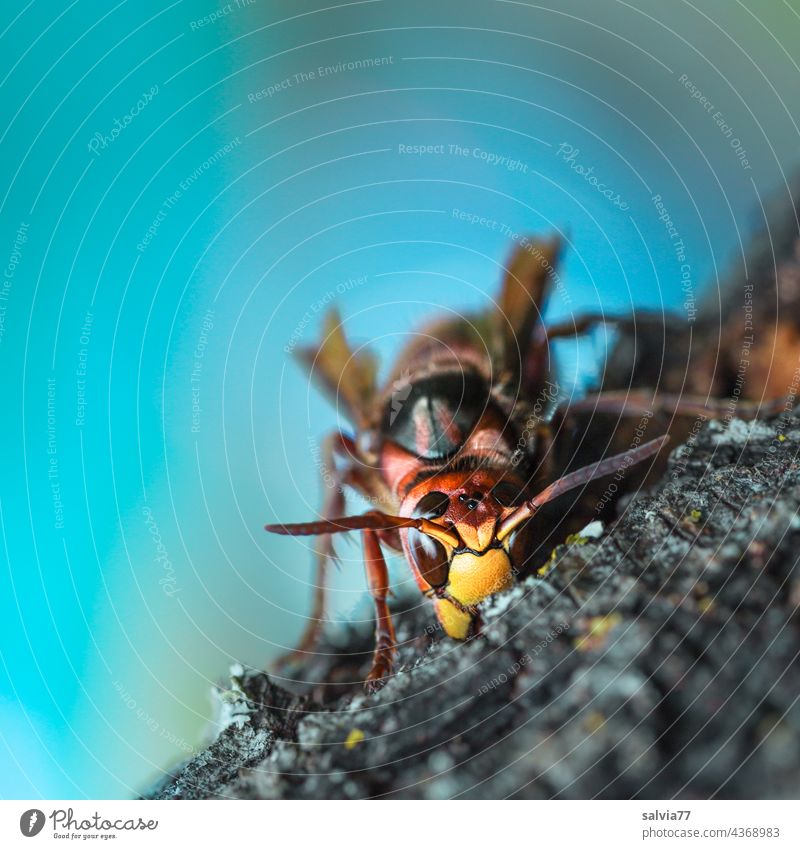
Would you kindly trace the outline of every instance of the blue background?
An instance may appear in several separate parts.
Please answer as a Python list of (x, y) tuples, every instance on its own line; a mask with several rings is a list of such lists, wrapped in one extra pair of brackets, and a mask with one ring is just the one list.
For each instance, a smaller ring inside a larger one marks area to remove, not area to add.
[[(555, 294), (547, 314), (553, 319), (586, 309), (685, 308), (679, 261), (651, 197), (660, 193), (684, 242), (694, 297), (711, 292), (740, 259), (768, 198), (783, 198), (798, 163), (800, 3), (661, 2), (389, 2), (139, 2), (37, 2), (10, 9), (0, 24), (3, 62), (0, 197), (2, 441), (0, 488), (0, 796), (19, 798), (129, 797), (201, 743), (211, 711), (210, 689), (235, 659), (259, 667), (298, 637), (309, 602), (313, 542), (266, 536), (264, 521), (310, 519), (318, 510), (319, 439), (336, 424), (336, 411), (311, 389), (286, 349), (316, 339), (324, 301), (338, 305), (352, 339), (373, 344), (385, 365), (411, 327), (434, 309), (477, 309), (488, 304), (513, 241), (503, 231), (458, 220), (454, 208), (485, 217), (519, 234), (562, 232), (568, 242), (561, 273), (568, 295)], [(368, 619), (357, 548), (344, 546), (330, 616)], [(630, 207), (614, 205), (557, 154), (562, 143), (580, 151), (576, 158)], [(588, 376), (598, 355), (597, 342), (563, 345), (569, 369)], [(490, 164), (471, 153), (477, 149), (521, 161), (516, 170)], [(444, 145), (445, 153), (413, 156), (399, 145)], [(365, 59), (382, 62), (319, 75), (315, 69)], [(749, 170), (740, 162), (714, 111), (746, 151)], [(685, 74), (715, 108), (707, 112), (679, 79)], [(467, 157), (449, 154), (450, 144), (469, 149)]]

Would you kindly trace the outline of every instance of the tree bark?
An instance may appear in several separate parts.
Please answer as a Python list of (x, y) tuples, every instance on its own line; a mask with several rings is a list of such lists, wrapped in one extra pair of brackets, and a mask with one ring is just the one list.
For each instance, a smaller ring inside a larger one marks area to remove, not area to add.
[(361, 682), (368, 666), (371, 635), (351, 628), (327, 637), (328, 642), (298, 677), (318, 684), (289, 683), (257, 671), (234, 669), (230, 686), (218, 691), (221, 732), (205, 751), (182, 765), (146, 795), (151, 798), (709, 798), (797, 798), (800, 793), (800, 684), (798, 625), (800, 536), (800, 407), (763, 422), (707, 423), (691, 441), (673, 451), (666, 475), (653, 491), (629, 500), (616, 524), (597, 539), (582, 538), (557, 548), (544, 576), (533, 576), (483, 606), (483, 635), (465, 644), (444, 638), (424, 600), (395, 614), (400, 646), (397, 672), (377, 695), (364, 695)]

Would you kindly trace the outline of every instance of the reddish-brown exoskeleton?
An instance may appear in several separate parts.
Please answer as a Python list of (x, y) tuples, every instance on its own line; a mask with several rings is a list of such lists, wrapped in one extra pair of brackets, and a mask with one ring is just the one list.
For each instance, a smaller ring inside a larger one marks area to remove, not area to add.
[[(390, 673), (395, 653), (395, 636), (387, 601), (389, 582), (382, 547), (404, 553), (420, 591), (432, 600), (445, 633), (458, 640), (471, 637), (479, 626), (478, 604), (489, 596), (510, 586), (525, 570), (552, 526), (565, 516), (580, 518), (580, 493), (590, 482), (654, 458), (668, 438), (592, 444), (591, 431), (573, 429), (570, 423), (598, 411), (619, 416), (641, 412), (642, 397), (594, 396), (566, 409), (559, 409), (549, 339), (583, 333), (598, 320), (592, 316), (547, 329), (541, 317), (560, 243), (554, 241), (524, 243), (511, 258), (495, 307), (479, 315), (435, 322), (423, 328), (406, 347), (381, 390), (377, 385), (375, 361), (368, 353), (351, 351), (337, 315), (328, 316), (320, 345), (301, 352), (303, 361), (345, 412), (356, 432), (333, 434), (326, 443), (324, 466), (338, 477), (318, 522), (267, 525), (269, 532), (322, 537), (315, 604), (309, 628), (297, 652), (312, 651), (323, 615), (326, 562), (333, 556), (331, 534), (361, 530), (369, 590), (375, 603), (376, 645), (367, 685), (374, 688)], [(351, 487), (385, 509), (345, 518), (344, 487)], [(674, 413), (683, 401), (665, 399), (664, 408)]]

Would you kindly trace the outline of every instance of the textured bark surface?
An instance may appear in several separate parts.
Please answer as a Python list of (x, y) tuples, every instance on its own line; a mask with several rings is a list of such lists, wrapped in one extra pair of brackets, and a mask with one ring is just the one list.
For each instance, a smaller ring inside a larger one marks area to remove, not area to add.
[(398, 613), (399, 671), (377, 695), (365, 696), (360, 682), (368, 667), (371, 634), (353, 630), (338, 634), (299, 676), (307, 682), (290, 684), (254, 671), (234, 670), (231, 686), (218, 692), (221, 734), (204, 752), (178, 768), (147, 795), (156, 798), (446, 798), (739, 797), (798, 798), (800, 794), (800, 616), (800, 519), (799, 408), (766, 421), (705, 424), (693, 442), (674, 450), (665, 478), (649, 495), (640, 494), (623, 509), (618, 522), (598, 539), (581, 538), (556, 549), (544, 577), (533, 577), (483, 606), (484, 635), (464, 645), (443, 638), (427, 605), (419, 604)]

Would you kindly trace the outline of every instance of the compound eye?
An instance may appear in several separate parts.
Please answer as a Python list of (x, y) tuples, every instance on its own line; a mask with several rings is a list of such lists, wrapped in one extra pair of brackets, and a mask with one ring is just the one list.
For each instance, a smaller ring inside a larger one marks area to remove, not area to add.
[(449, 558), (445, 547), (437, 540), (411, 528), (408, 532), (408, 543), (410, 554), (418, 571), (432, 587), (436, 588), (446, 585), (449, 569)]
[(505, 507), (514, 507), (521, 506), (526, 500), (525, 494), (523, 490), (520, 486), (509, 481), (503, 481), (494, 486), (491, 492), (492, 496), (496, 502)]
[[(447, 581), (449, 566), (449, 558), (446, 550), (442, 543), (412, 528), (408, 530), (408, 545), (411, 556), (418, 571), (432, 587), (442, 587)], [(413, 518), (437, 519), (445, 513), (449, 505), (449, 496), (439, 491), (432, 491), (423, 496), (413, 511)]]
[(446, 511), (449, 504), (449, 496), (442, 492), (438, 491), (433, 491), (426, 494), (417, 504), (413, 512), (413, 518), (421, 518), (432, 519), (441, 517)]

